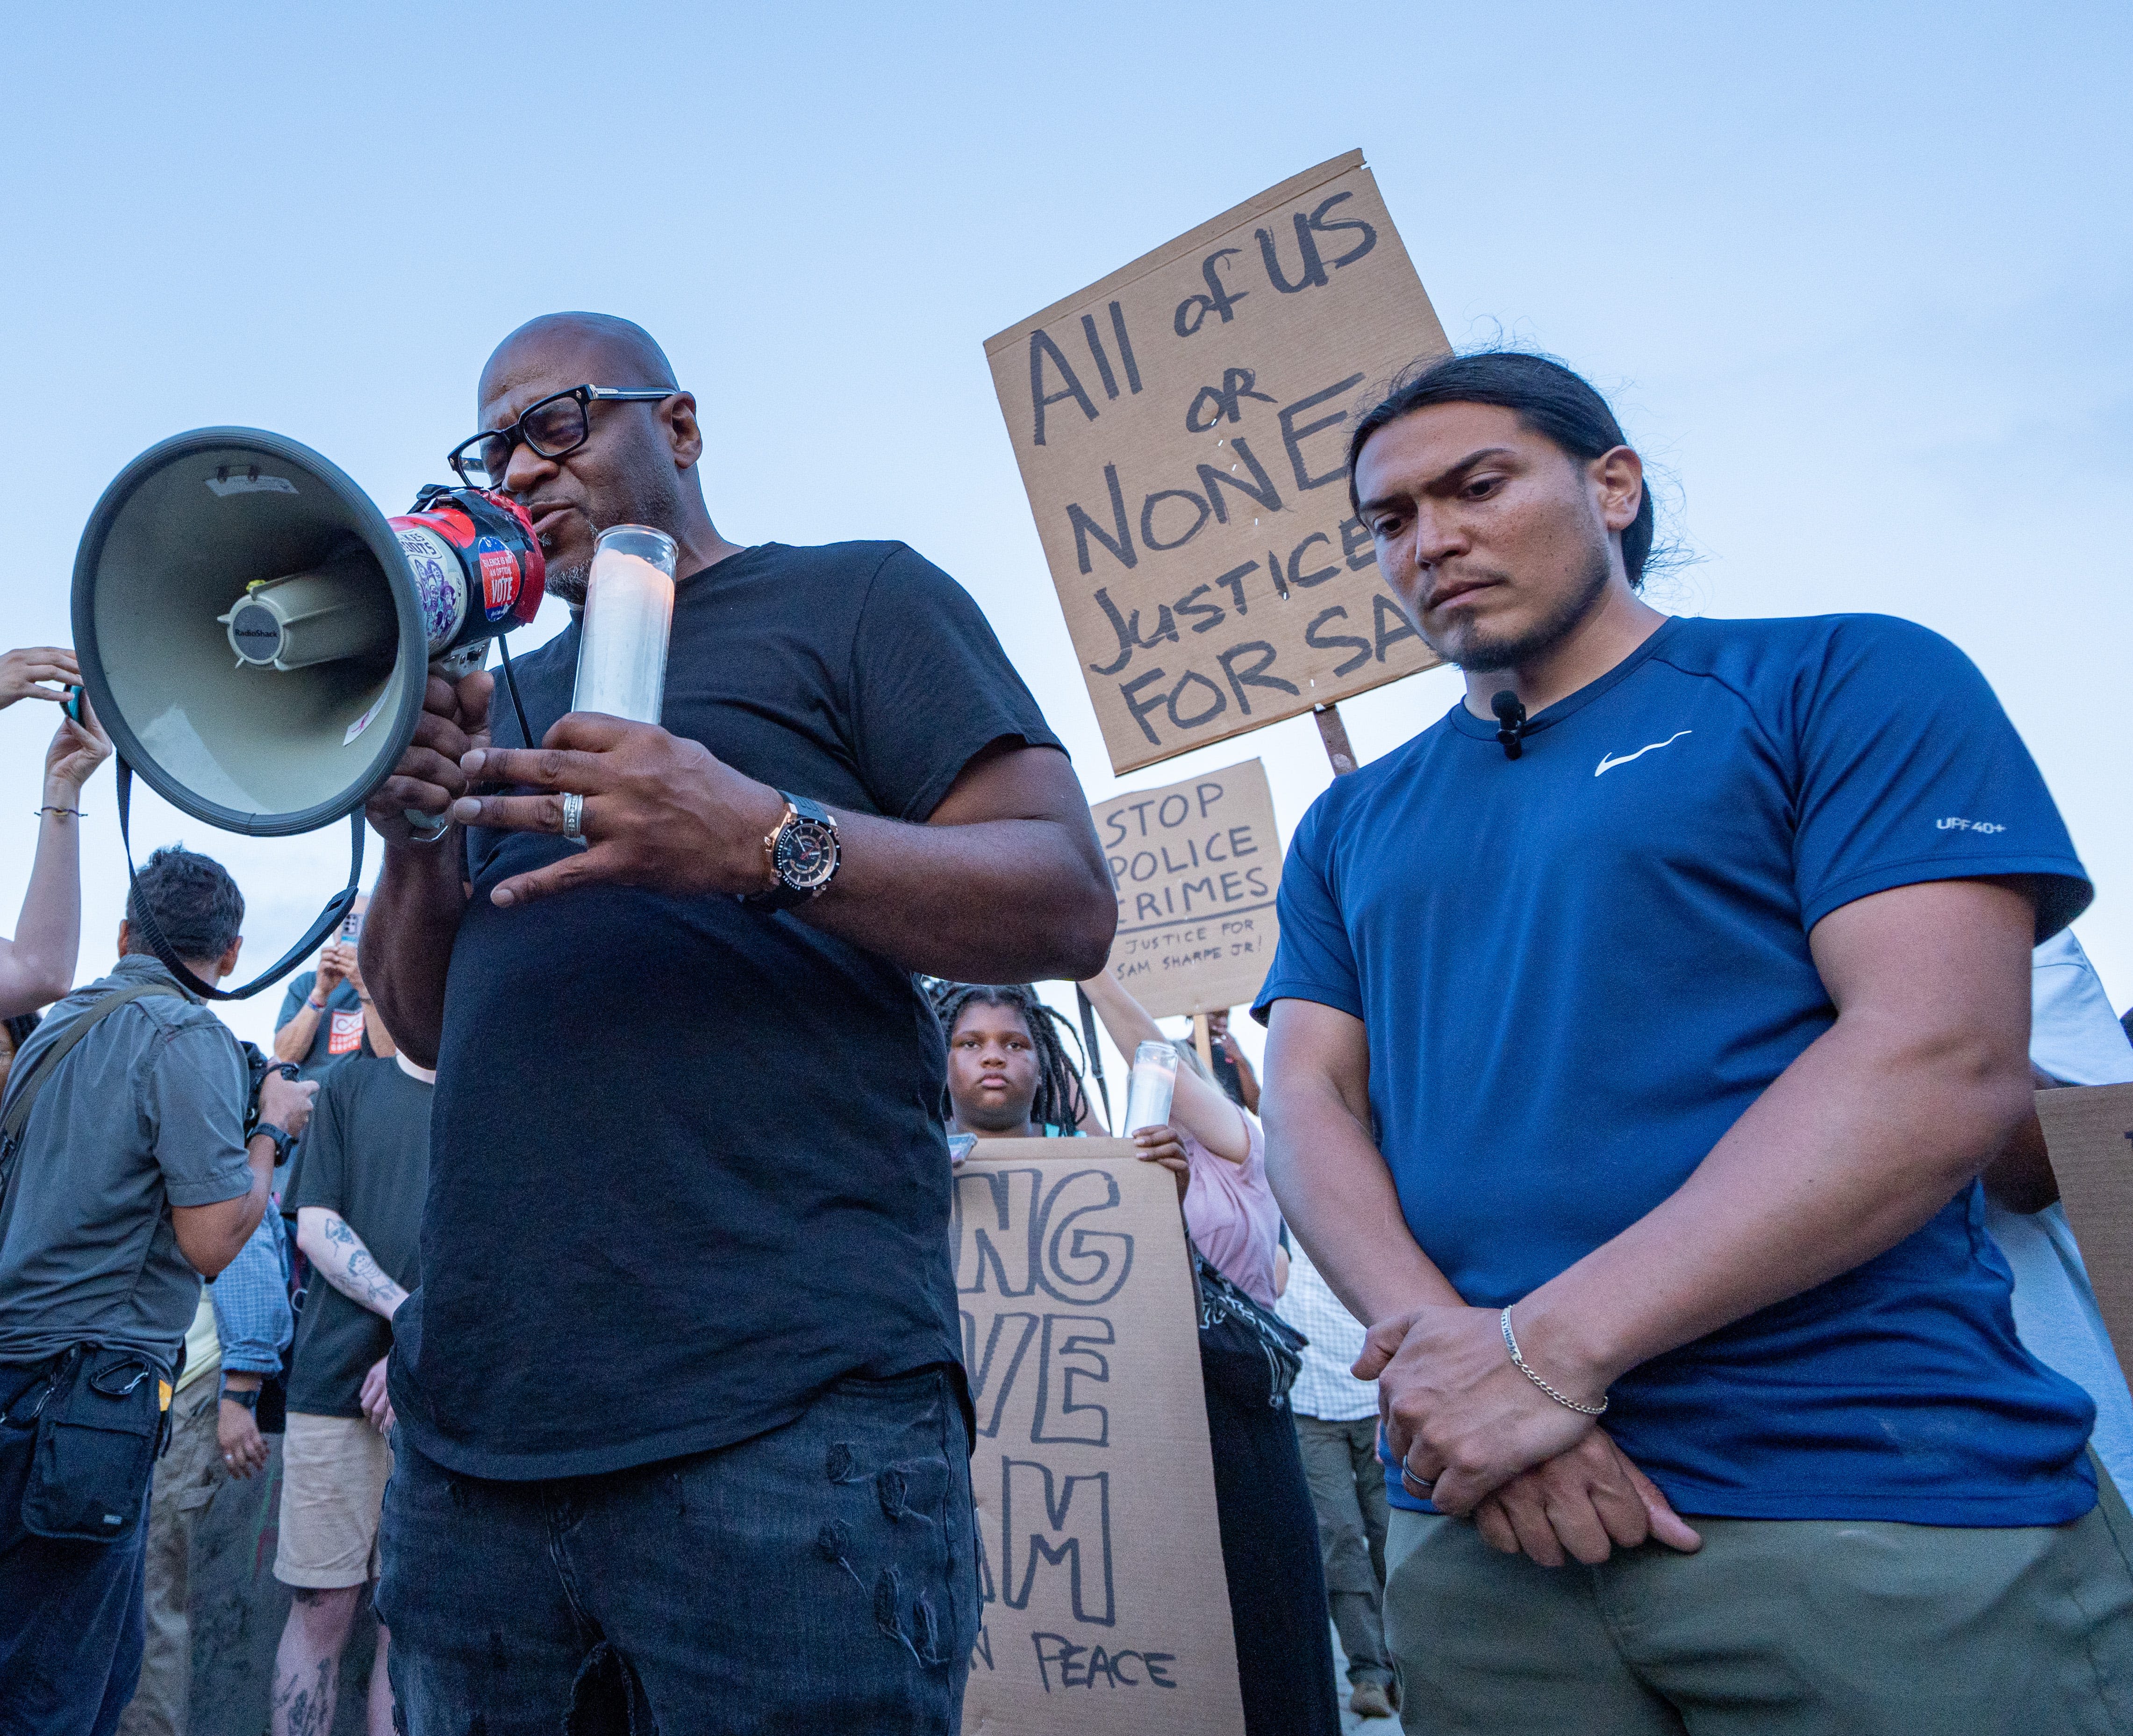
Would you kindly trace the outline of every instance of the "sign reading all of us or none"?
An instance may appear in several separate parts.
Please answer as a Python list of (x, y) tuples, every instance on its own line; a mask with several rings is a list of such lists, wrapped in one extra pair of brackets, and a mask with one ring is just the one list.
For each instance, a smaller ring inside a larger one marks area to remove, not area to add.
[(1142, 767), (1375, 686), (1437, 662), (1382, 582), (1368, 532), (1349, 510), (1345, 454), (1352, 414), (1405, 366), (1449, 349), (1440, 324), (1358, 151), (1298, 176), (988, 341), (987, 354), (1052, 576), (1116, 772)]
[(1255, 759), (1159, 789), (1123, 794), (1091, 805), (1115, 887), (1119, 919), (1107, 969), (1153, 1014), (1158, 1017), (1217, 1011), (1249, 1002), (1268, 974), (1278, 934), (1275, 908), (1282, 857), (1269, 784), (1262, 762)]

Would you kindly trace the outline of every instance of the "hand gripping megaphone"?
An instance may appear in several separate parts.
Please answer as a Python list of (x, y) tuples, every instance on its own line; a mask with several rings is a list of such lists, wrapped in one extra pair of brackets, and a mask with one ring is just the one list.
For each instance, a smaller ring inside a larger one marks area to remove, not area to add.
[(142, 935), (190, 989), (213, 999), (242, 999), (281, 979), (341, 921), (357, 895), (364, 847), (363, 807), (412, 741), (431, 669), (455, 678), (482, 666), (490, 642), (534, 619), (546, 585), (543, 555), (524, 509), (501, 493), (426, 487), (410, 514), (388, 518), (335, 465), (301, 444), (267, 431), (219, 426), (177, 435), (145, 451), (114, 478), (92, 512), (78, 551), (72, 584), (72, 624), (84, 683), (118, 753), (118, 812), (132, 877), (129, 807), (133, 772), (176, 807), (218, 828), (255, 836), (295, 835), (353, 815), (350, 880), (289, 954), (245, 987), (227, 992), (202, 983), (173, 957), (141, 899)]

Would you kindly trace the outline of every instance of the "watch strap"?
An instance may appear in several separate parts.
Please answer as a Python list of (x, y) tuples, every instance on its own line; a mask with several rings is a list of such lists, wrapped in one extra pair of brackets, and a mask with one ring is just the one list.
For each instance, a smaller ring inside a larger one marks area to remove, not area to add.
[(222, 1401), (237, 1402), (248, 1410), (256, 1412), (261, 1395), (262, 1388), (242, 1389), (230, 1389), (224, 1382), (220, 1387), (219, 1396)]
[(788, 810), (777, 828), (763, 839), (773, 873), (778, 876), (775, 885), (755, 892), (736, 895), (739, 902), (750, 909), (768, 914), (793, 908), (809, 902), (827, 887), (828, 880), (816, 887), (796, 887), (785, 881), (776, 868), (777, 845), (785, 830), (799, 820), (827, 827), (835, 834), (835, 820), (822, 805), (802, 796), (783, 791), (778, 791)]
[(285, 1161), (294, 1142), (293, 1137), (284, 1128), (262, 1120), (253, 1126), (247, 1134), (247, 1143), (253, 1137), (263, 1135), (270, 1138), (275, 1146), (277, 1165)]

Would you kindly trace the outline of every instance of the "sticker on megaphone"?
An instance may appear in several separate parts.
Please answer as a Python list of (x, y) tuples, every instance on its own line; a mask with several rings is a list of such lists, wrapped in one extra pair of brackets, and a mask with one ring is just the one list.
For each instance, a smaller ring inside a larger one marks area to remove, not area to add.
[[(413, 579), (430, 661), (484, 647), (497, 633), (532, 621), (545, 586), (545, 560), (524, 508), (508, 497), (477, 490), (425, 488), (414, 512), (388, 521)], [(220, 621), (240, 665), (286, 672), (325, 662), (388, 654), (397, 641), (397, 619), (389, 593), (380, 593), (373, 560), (359, 548), (315, 569), (251, 582)], [(463, 660), (469, 671), (482, 661), (479, 653)]]

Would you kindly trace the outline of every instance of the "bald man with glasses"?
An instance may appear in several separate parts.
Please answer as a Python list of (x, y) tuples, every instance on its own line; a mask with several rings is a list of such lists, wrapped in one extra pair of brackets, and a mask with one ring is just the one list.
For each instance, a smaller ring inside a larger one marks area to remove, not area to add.
[[(551, 1730), (592, 1706), (627, 1728), (955, 1731), (979, 1612), (968, 1466), (970, 1421), (947, 1238), (951, 1166), (934, 1111), (946, 1072), (941, 1037), (913, 974), (987, 982), (1091, 976), (1108, 952), (1116, 910), (1082, 792), (1059, 743), (968, 594), (900, 542), (741, 547), (720, 534), (704, 503), (697, 409), (656, 344), (626, 321), (574, 314), (538, 320), (504, 341), (482, 376), (480, 431), (453, 451), (460, 475), (520, 500), (546, 551), (550, 589), (580, 609), (598, 532), (621, 522), (658, 528), (681, 549), (662, 724), (570, 713), (579, 625), (515, 662), (533, 746), (490, 703), (489, 676), (432, 682), (416, 740), (368, 810), (388, 849), (361, 960), (381, 1012), (412, 1060), (438, 1070), (420, 1288), (395, 1315), (391, 1381), (397, 1460), (384, 1512), (378, 1606), (393, 1635), (392, 1681), (412, 1736), (461, 1731), (476, 1712), (491, 1736)], [(435, 847), (410, 832), (407, 809), (451, 820)]]

